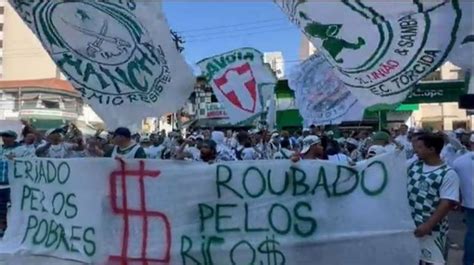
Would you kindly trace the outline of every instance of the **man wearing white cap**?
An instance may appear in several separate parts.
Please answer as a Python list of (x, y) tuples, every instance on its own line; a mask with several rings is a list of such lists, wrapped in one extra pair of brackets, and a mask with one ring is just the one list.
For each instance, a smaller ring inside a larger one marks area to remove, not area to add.
[(369, 159), (373, 157), (381, 155), (387, 152), (387, 151), (383, 146), (377, 145), (373, 145), (369, 147), (367, 155), (367, 159)]
[(292, 162), (297, 162), (301, 159), (308, 160), (324, 159), (324, 149), (321, 143), (321, 139), (317, 136), (313, 135), (308, 135), (310, 136), (305, 137), (303, 141), (303, 147), (300, 153), (301, 154), (294, 154), (291, 158)]
[(453, 167), (457, 173), (460, 179), (460, 184), (462, 200), (462, 205), (464, 208), (467, 231), (465, 237), (464, 247), (465, 249), (464, 254), (463, 265), (470, 265), (474, 264), (474, 133), (470, 137), (471, 152), (466, 153), (458, 158), (453, 162)]

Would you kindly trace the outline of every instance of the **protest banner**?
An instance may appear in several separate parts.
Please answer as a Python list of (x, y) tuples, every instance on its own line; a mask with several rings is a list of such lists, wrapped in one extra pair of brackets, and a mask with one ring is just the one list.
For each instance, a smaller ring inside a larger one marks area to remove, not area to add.
[(192, 91), (195, 82), (191, 69), (184, 60), (171, 37), (170, 29), (162, 12), (161, 1), (137, 1), (133, 0), (121, 1), (63, 1), (59, 0), (43, 1), (31, 1), (9, 0), (11, 4), (23, 20), (38, 38), (46, 50), (72, 84), (85, 100), (106, 123), (111, 128), (129, 125), (148, 117), (158, 117), (166, 113), (174, 111), (183, 106)]
[(271, 69), (264, 64), (262, 53), (252, 48), (242, 48), (201, 60), (197, 64), (201, 69), (203, 74), (213, 89), (214, 93), (221, 104), (223, 104), (229, 117), (230, 122), (234, 124), (248, 120), (265, 111), (265, 105), (268, 98), (268, 94), (272, 95), (274, 85), (277, 81), (275, 76)]
[(204, 163), (163, 161), (118, 161), (109, 159), (35, 160), (15, 160), (11, 165), (10, 176), (12, 203), (6, 235), (0, 246), (0, 260), (6, 260), (13, 264), (74, 264), (79, 261), (97, 264), (263, 264), (271, 265), (282, 264), (362, 265), (371, 264), (418, 264), (419, 246), (413, 234), (414, 224), (411, 218), (406, 195), (406, 179), (399, 174), (405, 165), (401, 155), (391, 153), (352, 167), (316, 161), (304, 161), (294, 164), (289, 161), (251, 161), (209, 165)]
[(290, 88), (295, 92), (296, 104), (307, 128), (311, 125), (325, 125), (329, 124), (336, 125), (344, 121), (353, 121), (362, 120), (364, 112), (364, 108), (359, 101), (336, 75), (333, 68), (321, 54), (314, 54), (294, 69), (288, 80)]
[(467, 13), (472, 11), (460, 4), (460, 0), (406, 1), (398, 1), (396, 5), (382, 1), (319, 1), (297, 0), (274, 0), (290, 18), (305, 34), (334, 67), (337, 75), (357, 98), (366, 106), (371, 106), (384, 103), (389, 104), (399, 103), (405, 99), (413, 85), (439, 67), (446, 59), (461, 38), (466, 37), (458, 28), (473, 21), (462, 17)]

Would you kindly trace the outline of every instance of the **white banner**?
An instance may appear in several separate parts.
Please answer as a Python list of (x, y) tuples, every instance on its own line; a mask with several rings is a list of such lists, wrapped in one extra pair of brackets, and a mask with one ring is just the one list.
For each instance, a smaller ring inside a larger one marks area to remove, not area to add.
[(191, 69), (185, 62), (171, 37), (170, 30), (162, 12), (161, 1), (130, 0), (126, 1), (117, 0), (109, 1), (64, 1), (60, 0), (38, 1), (24, 1), (10, 0), (11, 4), (42, 43), (44, 47), (81, 95), (107, 124), (109, 128), (128, 125), (146, 117), (158, 117), (165, 113), (174, 111), (183, 105), (192, 91), (194, 84), (194, 79)]
[(410, 91), (414, 84), (440, 66), (457, 44), (460, 38), (465, 37), (459, 30), (461, 23), (473, 23), (468, 20), (463, 20), (463, 11), (459, 0), (443, 0), (421, 1), (401, 0), (396, 3), (383, 1), (319, 1), (297, 0), (274, 0), (299, 28), (301, 28), (311, 41), (326, 57), (335, 68), (337, 75), (347, 86), (356, 97), (366, 106), (370, 106), (382, 103), (392, 104), (403, 101)]
[(207, 79), (220, 103), (223, 104), (229, 117), (230, 122), (234, 124), (247, 120), (256, 116), (265, 110), (265, 95), (262, 95), (263, 89), (268, 90), (268, 84), (276, 84), (277, 80), (271, 69), (264, 64), (262, 53), (252, 48), (242, 48), (205, 59), (197, 63), (201, 69), (203, 74)]
[(470, 70), (472, 75), (474, 72), (474, 59), (473, 61), (474, 53), (474, 1), (468, 0), (462, 0), (460, 4), (463, 12), (462, 21), (461, 21), (459, 30), (460, 34), (452, 54), (448, 58), (452, 63), (466, 71)]
[(36, 265), (40, 264), (57, 265), (76, 264), (67, 260), (90, 262), (94, 264), (278, 264), (365, 265), (370, 264), (407, 265), (418, 264), (419, 246), (414, 236), (414, 223), (411, 218), (406, 195), (406, 178), (400, 177), (400, 169), (405, 168), (403, 157), (393, 154), (387, 154), (353, 168), (319, 161), (304, 161), (294, 164), (289, 161), (252, 161), (210, 165), (204, 163), (163, 161), (117, 161), (110, 159), (38, 160), (15, 160), (10, 167), (11, 196), (12, 204), (7, 231), (0, 245), (1, 259), (8, 264)]
[(300, 114), (303, 118), (305, 126), (316, 125), (339, 124), (344, 121), (361, 121), (364, 113), (364, 108), (357, 98), (349, 91), (345, 85), (336, 75), (333, 68), (322, 55), (318, 54), (313, 55), (301, 64), (295, 68), (293, 73), (288, 80), (290, 88), (295, 91), (296, 104), (297, 104)]

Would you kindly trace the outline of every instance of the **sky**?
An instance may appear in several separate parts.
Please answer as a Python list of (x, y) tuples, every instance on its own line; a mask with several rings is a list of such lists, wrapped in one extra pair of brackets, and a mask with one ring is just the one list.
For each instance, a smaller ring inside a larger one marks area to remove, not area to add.
[(298, 62), (300, 45), (302, 36), (299, 30), (288, 19), (275, 3), (269, 1), (187, 1), (165, 0), (163, 5), (165, 13), (171, 28), (186, 40), (184, 54), (188, 63), (194, 66), (199, 60), (232, 50), (237, 48), (248, 47), (256, 48), (262, 52), (282, 51), (285, 61), (286, 74)]

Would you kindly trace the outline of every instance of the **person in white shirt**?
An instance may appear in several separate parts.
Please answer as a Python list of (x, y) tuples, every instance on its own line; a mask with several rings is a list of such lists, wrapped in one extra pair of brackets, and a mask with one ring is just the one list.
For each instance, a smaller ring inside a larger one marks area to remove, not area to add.
[(394, 139), (394, 142), (398, 143), (401, 147), (402, 145), (405, 152), (407, 159), (411, 158), (411, 157), (413, 153), (411, 141), (409, 139), (408, 133), (408, 129), (409, 129), (407, 125), (404, 124), (400, 126), (399, 131), (400, 134)]
[(383, 131), (379, 131), (372, 136), (372, 145), (382, 146), (383, 147), (387, 149), (387, 151), (391, 151), (389, 149), (390, 141), (390, 137), (391, 137), (388, 133)]
[(164, 149), (165, 148), (163, 144), (164, 142), (164, 137), (160, 135), (152, 134), (151, 136), (150, 134), (150, 139), (152, 143), (152, 144), (145, 152), (148, 158), (153, 159), (161, 159), (162, 153)]
[(113, 141), (115, 144), (114, 148), (110, 150), (103, 155), (106, 157), (126, 159), (147, 159), (144, 149), (132, 139), (132, 134), (128, 128), (120, 127), (115, 130), (114, 135)]
[(463, 261), (463, 265), (470, 265), (474, 264), (474, 134), (472, 134), (470, 138), (471, 152), (466, 153), (458, 158), (453, 162), (453, 168), (457, 173), (460, 179), (460, 183), (462, 199), (462, 205), (464, 208), (467, 231), (465, 236), (464, 247), (465, 248)]
[(409, 205), (411, 209), (411, 213), (416, 226), (414, 233), (419, 240), (421, 248), (421, 256), (420, 260), (421, 264), (445, 264), (445, 258), (447, 255), (448, 216), (449, 212), (456, 206), (459, 200), (459, 178), (455, 171), (450, 167), (441, 159), (440, 154), (444, 144), (444, 140), (442, 136), (431, 134), (426, 134), (417, 138), (415, 142), (414, 148), (419, 160), (410, 165), (407, 172), (408, 176), (408, 184), (407, 188)]
[(281, 144), (281, 147), (279, 151), (274, 154), (273, 159), (277, 160), (286, 159), (286, 160), (291, 158), (294, 154), (295, 152), (291, 150), (290, 149), (291, 144), (289, 139), (283, 139), (280, 144)]
[(451, 132), (450, 132), (445, 135), (444, 134), (445, 144), (442, 151), (441, 152), (441, 157), (444, 162), (451, 166), (453, 166), (453, 161), (465, 152), (465, 148), (457, 138), (455, 133)]
[(7, 160), (16, 158), (20, 158), (24, 154), (24, 150), (20, 144), (16, 140), (18, 136), (16, 132), (11, 131), (0, 132), (0, 136), (2, 137), (3, 144), (0, 149), (0, 236), (3, 236), (3, 233), (7, 226), (7, 206), (10, 201), (10, 189), (8, 179), (8, 164)]
[(34, 133), (28, 133), (24, 138), (22, 147), (23, 151), (22, 157), (29, 158), (37, 157), (36, 156), (36, 150), (38, 146), (36, 136)]
[(367, 153), (367, 157), (365, 158), (369, 159), (383, 154), (387, 152), (387, 151), (383, 146), (377, 145), (373, 145), (371, 146), (370, 146)]
[(201, 151), (197, 147), (196, 137), (192, 135), (187, 139), (187, 145), (184, 150), (184, 152), (188, 153), (192, 156), (192, 160), (197, 160), (199, 159), (201, 155)]
[(59, 159), (60, 158), (67, 158), (71, 155), (73, 151), (80, 151), (84, 150), (83, 142), (80, 138), (77, 144), (69, 143), (64, 142), (62, 132), (63, 134), (63, 129), (51, 129), (46, 132), (45, 136), (47, 140), (47, 143), (43, 145), (38, 147), (35, 154), (39, 157), (55, 158)]
[(326, 153), (328, 157), (328, 161), (345, 164), (345, 165), (349, 165), (352, 161), (351, 160), (347, 155), (343, 154), (339, 144), (338, 141), (334, 140), (330, 140), (326, 149)]

